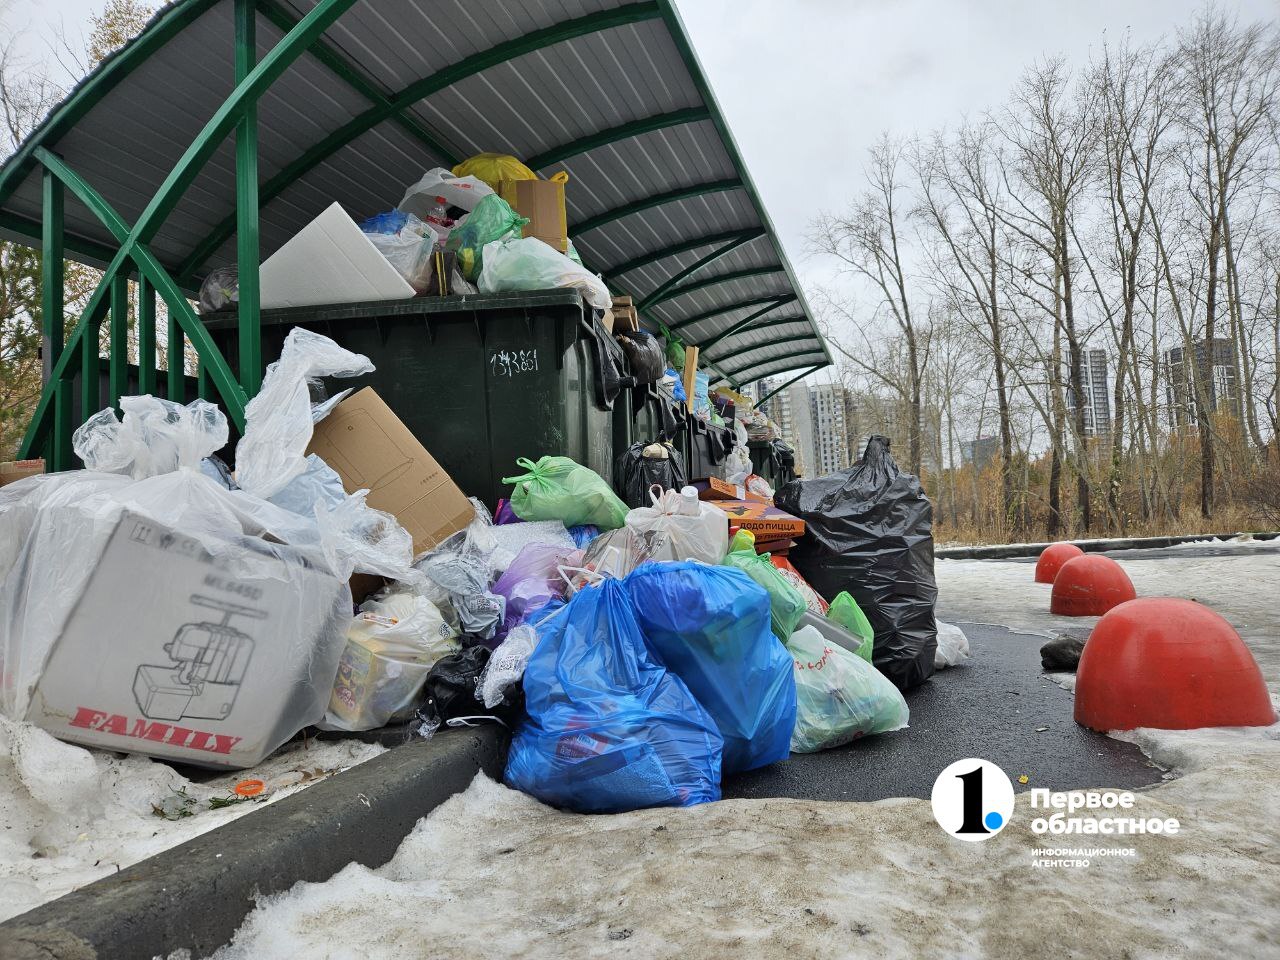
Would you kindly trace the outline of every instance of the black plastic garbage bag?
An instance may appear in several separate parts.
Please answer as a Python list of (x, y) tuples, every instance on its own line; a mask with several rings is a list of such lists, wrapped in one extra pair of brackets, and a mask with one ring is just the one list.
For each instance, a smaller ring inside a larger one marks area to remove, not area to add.
[(645, 331), (629, 331), (618, 334), (618, 339), (628, 360), (630, 371), (637, 384), (653, 383), (661, 379), (665, 373), (666, 361), (664, 350), (655, 337)]
[(666, 457), (646, 457), (643, 452), (654, 444), (638, 442), (633, 444), (619, 456), (615, 466), (616, 490), (621, 499), (631, 508), (651, 506), (650, 488), (656, 484), (664, 490), (679, 490), (687, 483), (685, 462), (681, 453), (668, 443), (660, 443)]
[(502, 702), (492, 709), (488, 709), (476, 695), (481, 676), (493, 651), (477, 643), (463, 647), (459, 652), (442, 658), (431, 668), (424, 685), (425, 700), (418, 716), (432, 727), (451, 725), (451, 721), (471, 721), (493, 716), (510, 725), (521, 715), (523, 703), (523, 691), (519, 684), (512, 685), (507, 691)]
[(791, 481), (776, 493), (776, 506), (806, 521), (806, 534), (788, 556), (792, 563), (818, 592), (829, 601), (846, 589), (869, 617), (874, 633), (873, 664), (903, 691), (919, 684), (933, 674), (936, 639), (934, 608), (937, 593), (934, 575), (931, 506), (916, 476), (901, 472), (889, 452), (889, 439), (875, 434), (869, 440), (861, 460), (850, 469), (821, 478)]

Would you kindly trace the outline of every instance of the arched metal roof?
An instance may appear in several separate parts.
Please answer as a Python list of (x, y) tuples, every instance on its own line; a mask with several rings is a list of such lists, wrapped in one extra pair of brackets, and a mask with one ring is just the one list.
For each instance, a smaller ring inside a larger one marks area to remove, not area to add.
[[(831, 363), (828, 352), (670, 0), (624, 3), (602, 0), (338, 0), (342, 9), (298, 58), (287, 61), (256, 104), (260, 250), (263, 260), (335, 199), (359, 220), (387, 208), (429, 167), (449, 166), (481, 150), (514, 153), (545, 176), (565, 169), (570, 233), (587, 266), (604, 274), (616, 292), (633, 294), (646, 316), (702, 349), (715, 372), (736, 382)], [(169, 209), (153, 208), (236, 85), (236, 0), (180, 0), (163, 8), (144, 31), (80, 84), (0, 170), (0, 230), (10, 237), (39, 244), (42, 210), (41, 156), (56, 155), (128, 224), (137, 224), (155, 260), (188, 291), (214, 266), (236, 262), (236, 145), (232, 137), (218, 139)], [(68, 254), (90, 263), (109, 263), (121, 241), (80, 198), (66, 197), (65, 244)], [(256, 0), (256, 64), (324, 0)]]

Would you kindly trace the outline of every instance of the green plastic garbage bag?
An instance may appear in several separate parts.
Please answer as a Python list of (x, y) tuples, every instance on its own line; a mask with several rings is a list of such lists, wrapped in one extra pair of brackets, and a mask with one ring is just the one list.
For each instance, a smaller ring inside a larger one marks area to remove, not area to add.
[(769, 594), (772, 630), (777, 638), (785, 643), (797, 626), (808, 607), (802, 594), (790, 584), (770, 561), (769, 554), (758, 555), (752, 547), (744, 550), (734, 550), (726, 554), (723, 563), (743, 571)]
[(843, 745), (863, 736), (888, 732), (906, 727), (909, 719), (909, 709), (900, 691), (872, 665), (834, 643), (827, 642), (815, 627), (807, 625), (794, 632), (785, 645), (794, 659), (797, 700), (797, 715), (790, 748), (795, 753), (813, 752)]
[(545, 455), (536, 463), (526, 458), (517, 459), (517, 463), (529, 472), (501, 479), (504, 484), (515, 484), (510, 499), (511, 508), (517, 516), (526, 521), (560, 520), (568, 527), (586, 524), (596, 525), (601, 531), (622, 528), (629, 509), (598, 474), (566, 457)]
[(868, 619), (852, 596), (846, 591), (841, 591), (832, 601), (827, 612), (827, 618), (838, 623), (851, 633), (860, 638), (862, 642), (856, 653), (869, 663), (873, 661), (874, 631)]
[(482, 251), (485, 245), (511, 234), (520, 236), (522, 227), (531, 221), (516, 213), (512, 207), (495, 192), (483, 197), (471, 212), (450, 234), (446, 243), (446, 250), (457, 254), (458, 269), (466, 280), (474, 283), (479, 277), (482, 267)]
[(682, 342), (674, 338), (667, 338), (667, 351), (668, 361), (673, 369), (678, 372), (682, 373), (684, 369), (685, 359), (685, 348)]

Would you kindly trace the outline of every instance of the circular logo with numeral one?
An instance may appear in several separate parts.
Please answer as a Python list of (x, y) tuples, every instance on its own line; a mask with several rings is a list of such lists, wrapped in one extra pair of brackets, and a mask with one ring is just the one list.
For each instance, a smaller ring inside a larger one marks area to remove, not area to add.
[(936, 820), (943, 829), (958, 839), (970, 842), (984, 841), (999, 833), (1009, 821), (1014, 809), (1014, 789), (1011, 781), (1001, 768), (989, 761), (977, 758), (970, 758), (951, 763), (936, 778), (931, 795), (932, 810)]

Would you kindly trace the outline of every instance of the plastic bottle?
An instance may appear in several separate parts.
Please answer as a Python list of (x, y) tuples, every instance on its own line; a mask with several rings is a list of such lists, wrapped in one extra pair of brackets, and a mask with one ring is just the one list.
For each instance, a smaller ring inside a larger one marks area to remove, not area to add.
[(440, 241), (447, 239), (454, 225), (454, 221), (448, 215), (448, 206), (446, 198), (437, 195), (432, 201), (431, 205), (425, 212), (422, 218), (435, 232)]
[(688, 516), (700, 516), (700, 502), (698, 496), (698, 491), (693, 486), (685, 486), (680, 491), (680, 500), (677, 512), (681, 515)]

